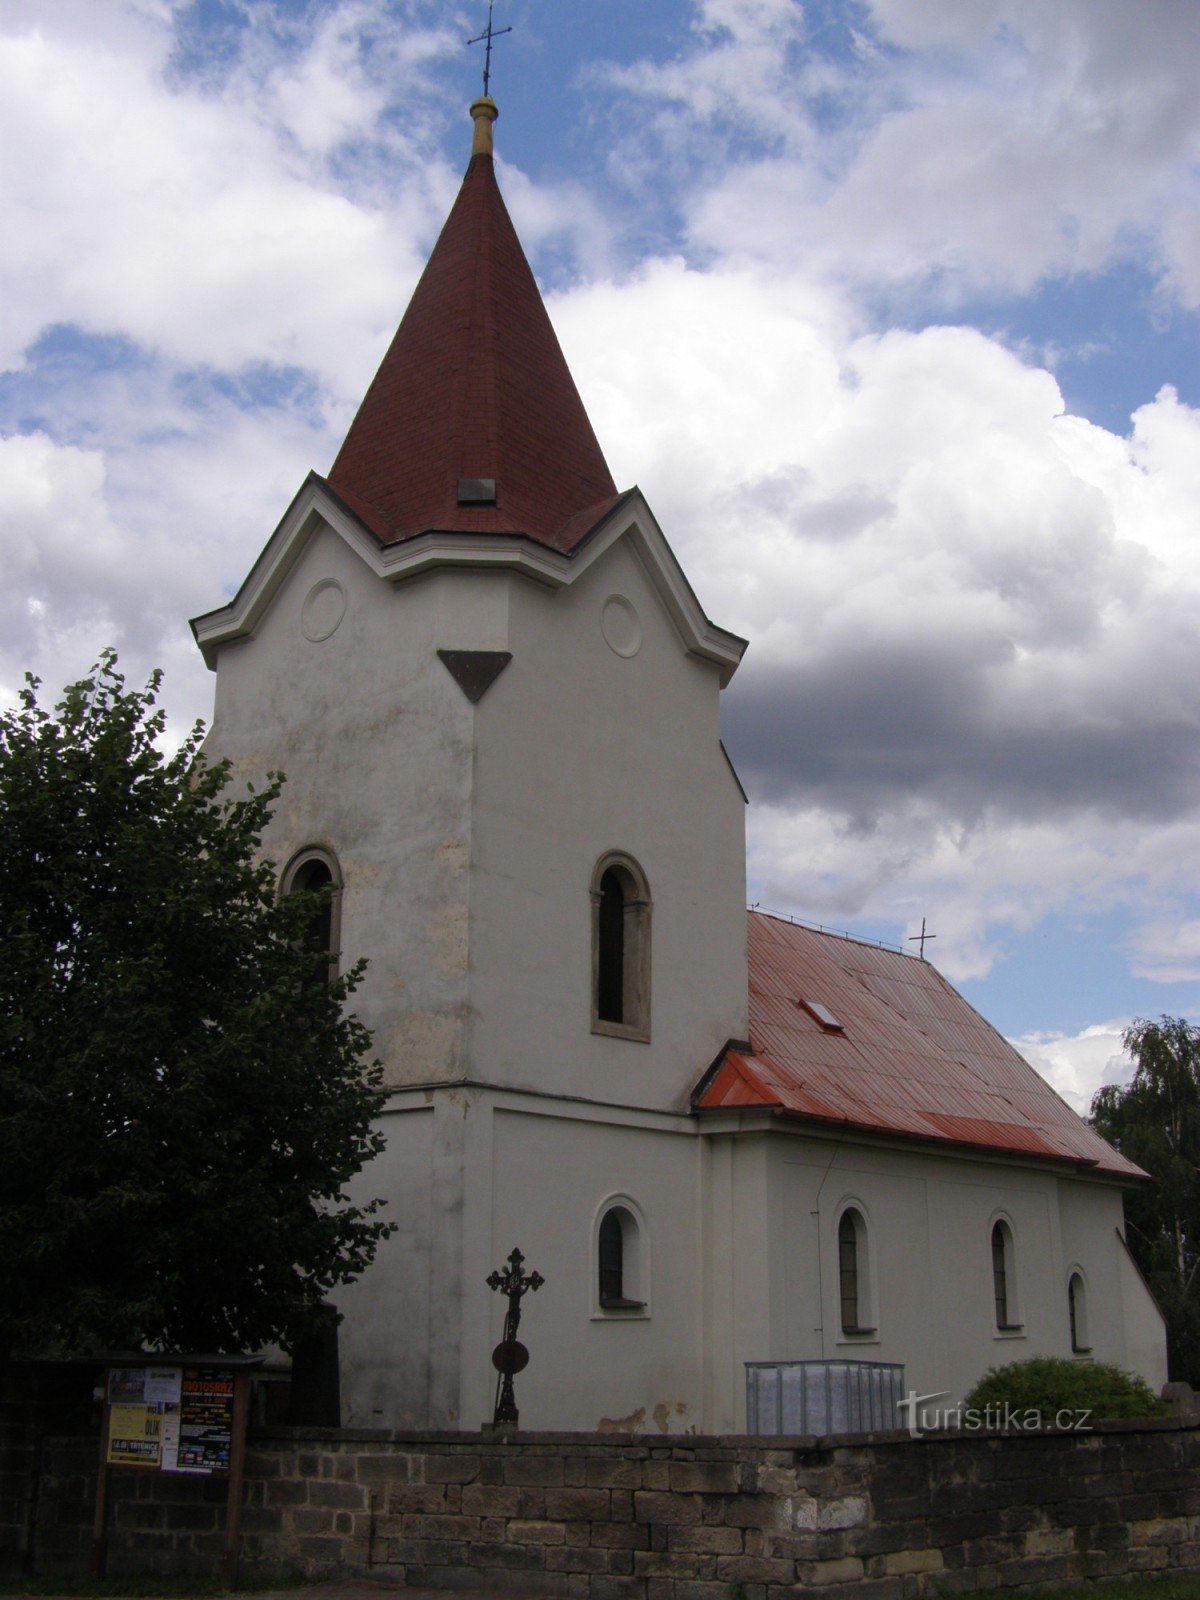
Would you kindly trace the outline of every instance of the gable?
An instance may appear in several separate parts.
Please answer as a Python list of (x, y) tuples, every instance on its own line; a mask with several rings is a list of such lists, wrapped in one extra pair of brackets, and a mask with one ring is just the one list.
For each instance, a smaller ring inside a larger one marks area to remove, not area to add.
[(697, 1110), (756, 1108), (885, 1135), (970, 1147), (1071, 1164), (1115, 1176), (1138, 1179), (1146, 1175), (1098, 1136), (931, 965), (917, 957), (751, 912), (749, 916), (750, 1051), (729, 1050), (700, 1086), (694, 1101)]
[(386, 543), (318, 474), (310, 473), (236, 595), (228, 604), (192, 620), (193, 632), (209, 667), (215, 670), (217, 651), (225, 644), (251, 635), (311, 539), (323, 527), (338, 535), (380, 579), (396, 584), (440, 566), (513, 571), (554, 590), (572, 584), (620, 540), (629, 541), (685, 648), (719, 665), (723, 687), (738, 666), (746, 641), (709, 621), (642, 494), (635, 488), (604, 504), (572, 528), (574, 543), (568, 553), (521, 534), (437, 531)]

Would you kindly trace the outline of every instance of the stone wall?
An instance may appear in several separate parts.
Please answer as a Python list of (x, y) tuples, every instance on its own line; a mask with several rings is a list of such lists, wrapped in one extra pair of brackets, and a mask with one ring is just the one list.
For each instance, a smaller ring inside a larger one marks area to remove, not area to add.
[[(1138, 1572), (1200, 1571), (1200, 1428), (1170, 1419), (1160, 1423), (1106, 1426), (1092, 1433), (780, 1440), (622, 1435), (411, 1435), (283, 1430), (253, 1439), (247, 1465), (241, 1575), (371, 1573), (414, 1585), (469, 1586), (589, 1600), (729, 1600), (740, 1585), (746, 1600), (782, 1600), (799, 1586), (839, 1600), (896, 1600)], [(110, 1570), (216, 1571), (224, 1523), (224, 1483), (126, 1472), (115, 1477), (110, 1529)], [(44, 1441), (33, 1554), (41, 1571), (80, 1566), (86, 1551), (96, 1442), (81, 1438)]]

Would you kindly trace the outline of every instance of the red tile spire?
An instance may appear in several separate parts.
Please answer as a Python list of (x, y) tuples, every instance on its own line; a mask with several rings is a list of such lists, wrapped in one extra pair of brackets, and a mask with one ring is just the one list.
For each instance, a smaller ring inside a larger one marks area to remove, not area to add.
[[(496, 183), (490, 140), (497, 107), (485, 96), (471, 106), (475, 129), (472, 155), (462, 187), (395, 336), (330, 471), (328, 483), (385, 543), (431, 530), (524, 534), (566, 550), (586, 534), (617, 492)], [(596, 519), (579, 515), (595, 507)]]

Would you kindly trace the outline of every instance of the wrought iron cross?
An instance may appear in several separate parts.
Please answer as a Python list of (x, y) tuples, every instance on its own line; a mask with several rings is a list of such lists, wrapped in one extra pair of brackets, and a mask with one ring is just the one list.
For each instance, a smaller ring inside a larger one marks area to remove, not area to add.
[(515, 1247), (507, 1261), (507, 1269), (493, 1271), (486, 1280), (489, 1287), (506, 1295), (508, 1302), (502, 1340), (493, 1352), (492, 1360), (499, 1374), (493, 1424), (508, 1423), (516, 1425), (519, 1420), (513, 1385), (513, 1375), (528, 1364), (528, 1351), (516, 1338), (521, 1313), (520, 1302), (526, 1291), (536, 1292), (546, 1280), (536, 1270), (527, 1275), (523, 1273), (524, 1259), (522, 1252)]
[(925, 960), (924, 951), (925, 943), (929, 940), (936, 938), (936, 934), (926, 933), (926, 919), (922, 917), (921, 931), (919, 935), (909, 936), (909, 942), (919, 942), (919, 958)]
[(467, 41), (471, 45), (486, 40), (483, 74), (483, 93), (486, 98), (489, 94), (490, 70), (490, 63), (493, 38), (513, 31), (511, 26), (498, 30), (494, 30), (492, 24), (493, 0), (489, 0), (487, 28), (479, 35)]

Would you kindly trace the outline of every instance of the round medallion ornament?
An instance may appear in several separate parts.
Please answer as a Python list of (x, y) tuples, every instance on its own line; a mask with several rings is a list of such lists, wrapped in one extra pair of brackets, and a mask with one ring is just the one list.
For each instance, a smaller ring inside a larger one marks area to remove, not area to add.
[(333, 579), (327, 579), (319, 582), (311, 588), (303, 603), (301, 615), (301, 625), (304, 636), (311, 642), (320, 642), (330, 637), (337, 629), (345, 614), (347, 601), (345, 592), (340, 583)]
[(612, 595), (604, 603), (601, 616), (601, 629), (606, 642), (616, 655), (631, 659), (639, 651), (643, 638), (642, 627), (638, 615), (630, 601), (621, 595)]
[(514, 1375), (524, 1370), (529, 1363), (529, 1353), (527, 1347), (517, 1339), (505, 1339), (496, 1346), (492, 1354), (493, 1365), (500, 1373)]

